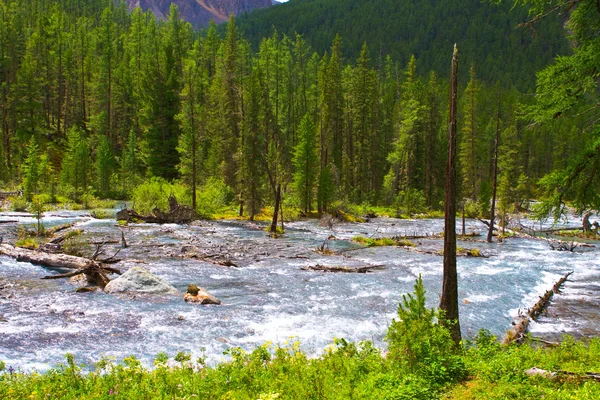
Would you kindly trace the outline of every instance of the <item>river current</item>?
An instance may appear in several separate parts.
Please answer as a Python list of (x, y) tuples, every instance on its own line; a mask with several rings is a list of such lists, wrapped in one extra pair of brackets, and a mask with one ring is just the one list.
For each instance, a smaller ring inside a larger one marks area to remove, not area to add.
[[(115, 266), (123, 270), (138, 264), (164, 278), (181, 291), (181, 295), (168, 297), (120, 297), (101, 293), (76, 293), (74, 285), (67, 280), (40, 280), (44, 276), (57, 272), (0, 256), (0, 283), (5, 285), (0, 293), (0, 360), (15, 368), (45, 370), (62, 362), (66, 353), (74, 353), (77, 362), (91, 365), (103, 356), (121, 359), (133, 354), (149, 366), (160, 351), (174, 356), (179, 350), (205, 356), (211, 364), (227, 358), (223, 352), (232, 347), (251, 349), (266, 342), (279, 344), (299, 339), (303, 350), (317, 356), (336, 336), (355, 341), (370, 340), (384, 349), (385, 333), (404, 294), (412, 291), (416, 277), (422, 275), (430, 307), (437, 306), (441, 293), (442, 257), (397, 247), (362, 248), (348, 240), (357, 235), (372, 237), (440, 233), (443, 229), (443, 219), (406, 220), (377, 218), (368, 223), (335, 225), (332, 229), (319, 226), (318, 221), (310, 220), (286, 224), (286, 235), (277, 239), (268, 237), (260, 225), (229, 221), (211, 221), (189, 226), (134, 224), (125, 233), (129, 246), (118, 254), (124, 261)], [(600, 261), (598, 248), (582, 252), (553, 252), (545, 240), (507, 239), (503, 243), (459, 242), (457, 246), (478, 249), (490, 258), (458, 257), (460, 323), (464, 338), (473, 338), (482, 327), (501, 337), (519, 309), (527, 309), (566, 272), (573, 271), (573, 275), (542, 318), (531, 326), (532, 334), (555, 339), (566, 333), (577, 336), (597, 336), (600, 329), (598, 296), (600, 292)], [(76, 221), (85, 241), (119, 241), (121, 234), (114, 221), (93, 219), (85, 212), (46, 212), (43, 221), (47, 226)], [(185, 245), (225, 252), (239, 267), (228, 267), (181, 257)], [(190, 282), (203, 287), (224, 302), (219, 306), (201, 306), (184, 303), (182, 296)], [(329, 273), (300, 270), (303, 266), (316, 265), (384, 265), (384, 269), (365, 274)], [(15, 213), (1, 213), (0, 221), (16, 221), (20, 224), (34, 224), (32, 216)], [(330, 234), (336, 237), (327, 243), (331, 250), (348, 250), (341, 255), (325, 256), (314, 251)], [(441, 249), (441, 240), (417, 239), (418, 249)], [(0, 234), (7, 240), (14, 236), (15, 224), (0, 224)], [(486, 227), (478, 220), (467, 220), (467, 231), (485, 232)], [(105, 252), (109, 255), (120, 246), (115, 244)]]

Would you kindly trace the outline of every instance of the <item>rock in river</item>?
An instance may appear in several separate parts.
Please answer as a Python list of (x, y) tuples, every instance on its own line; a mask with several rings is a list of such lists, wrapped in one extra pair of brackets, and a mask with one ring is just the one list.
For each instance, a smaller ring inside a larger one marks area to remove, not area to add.
[(218, 306), (222, 302), (214, 296), (210, 294), (204, 289), (193, 284), (189, 284), (187, 291), (184, 295), (184, 299), (186, 302), (204, 304), (217, 304)]
[(104, 289), (106, 293), (130, 293), (153, 294), (176, 294), (179, 292), (173, 286), (163, 279), (153, 274), (145, 268), (139, 267), (132, 267), (122, 275), (108, 283)]

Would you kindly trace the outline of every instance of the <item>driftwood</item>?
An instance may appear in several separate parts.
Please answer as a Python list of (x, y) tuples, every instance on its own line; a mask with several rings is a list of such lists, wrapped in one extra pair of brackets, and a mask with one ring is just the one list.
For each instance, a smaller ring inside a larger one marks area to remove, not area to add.
[(52, 254), (44, 252), (19, 248), (6, 244), (0, 244), (0, 253), (15, 259), (19, 262), (29, 262), (32, 264), (54, 269), (65, 269), (73, 271), (61, 274), (46, 276), (41, 279), (55, 279), (66, 278), (77, 275), (82, 274), (86, 276), (88, 286), (96, 286), (103, 288), (110, 280), (107, 275), (112, 273), (121, 274), (118, 269), (102, 265), (101, 262), (91, 259), (63, 254)]
[(600, 372), (585, 372), (579, 373), (561, 370), (555, 371), (549, 371), (545, 370), (535, 367), (534, 367), (524, 371), (526, 375), (531, 376), (539, 376), (553, 380), (560, 380), (567, 379), (571, 380), (575, 379), (588, 381), (591, 380), (595, 381), (600, 382)]
[(153, 210), (152, 215), (142, 215), (131, 209), (124, 209), (117, 212), (116, 216), (117, 220), (134, 221), (142, 221), (148, 223), (157, 223), (161, 224), (166, 223), (173, 223), (182, 224), (191, 222), (200, 219), (199, 215), (192, 207), (185, 205), (180, 205), (176, 199), (172, 194), (169, 198), (169, 212), (164, 212), (156, 208)]
[(326, 266), (318, 264), (312, 266), (302, 267), (301, 270), (308, 271), (336, 272), (347, 273), (367, 273), (373, 270), (378, 270), (386, 268), (382, 265), (372, 265), (355, 267), (337, 266)]
[(509, 344), (513, 342), (520, 343), (524, 340), (530, 320), (535, 321), (542, 313), (546, 308), (555, 293), (560, 294), (560, 288), (572, 273), (572, 271), (567, 273), (554, 284), (551, 290), (546, 291), (543, 296), (541, 296), (534, 306), (531, 308), (524, 314), (519, 310), (518, 315), (512, 323), (514, 327), (508, 331), (503, 341), (504, 344)]

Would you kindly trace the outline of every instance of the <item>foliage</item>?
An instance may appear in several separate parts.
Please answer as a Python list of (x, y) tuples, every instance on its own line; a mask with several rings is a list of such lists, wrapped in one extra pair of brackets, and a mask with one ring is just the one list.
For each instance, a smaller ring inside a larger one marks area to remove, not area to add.
[(399, 192), (396, 196), (394, 200), (394, 206), (396, 209), (396, 213), (399, 217), (401, 214), (411, 215), (424, 212), (426, 209), (425, 203), (425, 199), (423, 191), (411, 188), (407, 189)]
[(15, 246), (34, 250), (38, 248), (39, 244), (35, 238), (27, 237), (29, 238), (23, 238), (19, 239), (15, 242)]
[(425, 292), (420, 275), (414, 287), (414, 294), (403, 295), (402, 300), (398, 307), (398, 319), (393, 320), (386, 336), (389, 346), (389, 360), (400, 368), (414, 373), (418, 373), (432, 381), (434, 385), (443, 385), (450, 382), (461, 380), (465, 375), (466, 370), (456, 348), (448, 329), (438, 323), (439, 315), (435, 309), (427, 309), (425, 305)]
[(419, 68), (436, 71), (440, 76), (447, 76), (448, 61), (439, 55), (457, 43), (463, 49), (465, 72), (471, 64), (476, 65), (486, 81), (492, 83), (499, 79), (505, 85), (515, 85), (525, 90), (532, 88), (535, 73), (546, 65), (557, 54), (565, 54), (569, 51), (564, 36), (555, 34), (560, 30), (560, 19), (554, 16), (539, 26), (535, 36), (527, 29), (514, 29), (527, 15), (526, 7), (519, 6), (512, 9), (510, 3), (498, 8), (477, 0), (436, 2), (432, 1), (385, 0), (375, 3), (362, 0), (304, 0), (296, 2), (289, 2), (278, 7), (258, 10), (238, 18), (240, 28), (254, 45), (275, 28), (278, 32), (291, 36), (296, 32), (302, 35), (318, 52), (324, 52), (337, 33), (345, 39), (345, 51), (351, 59), (359, 56), (365, 37), (371, 50), (370, 55), (374, 60), (380, 58), (380, 48), (384, 55), (389, 54), (403, 65), (407, 63), (412, 54), (419, 54)]
[(136, 187), (133, 192), (132, 201), (132, 206), (139, 214), (151, 214), (155, 208), (161, 211), (169, 211), (168, 198), (172, 193), (180, 204), (184, 204), (191, 205), (191, 199), (185, 186), (178, 184), (172, 184), (161, 178), (151, 178)]
[(197, 210), (202, 216), (211, 217), (215, 214), (222, 212), (233, 199), (233, 194), (231, 190), (222, 180), (215, 178), (210, 178), (204, 185), (200, 187), (197, 193)]
[[(485, 121), (495, 120), (497, 97), (488, 83), (493, 76), (503, 82), (501, 119), (509, 126), (516, 126), (520, 146), (512, 156), (528, 193), (535, 191), (539, 178), (554, 170), (564, 170), (566, 161), (577, 155), (581, 141), (595, 153), (587, 128), (589, 107), (598, 99), (585, 83), (583, 98), (567, 103), (578, 116), (576, 123), (554, 123), (529, 130), (515, 119), (515, 110), (531, 107), (531, 101), (512, 87), (529, 88), (533, 82), (530, 75), (556, 53), (567, 54), (566, 42), (555, 17), (537, 27), (537, 36), (515, 26), (525, 15), (522, 8), (496, 7), (473, 0), (444, 2), (383, 1), (376, 7), (364, 0), (298, 1), (240, 17), (241, 21), (261, 21), (262, 15), (294, 12), (296, 22), (272, 32), (272, 19), (265, 28), (242, 34), (235, 17), (221, 30), (214, 25), (198, 33), (182, 20), (175, 5), (162, 20), (149, 13), (100, 0), (74, 4), (50, 0), (32, 1), (0, 0), (0, 68), (1, 180), (22, 185), (28, 200), (33, 191), (90, 205), (92, 197), (130, 198), (144, 178), (160, 177), (185, 187), (194, 207), (214, 212), (212, 204), (197, 205), (200, 187), (221, 180), (235, 196), (224, 202), (252, 219), (275, 201), (277, 187), (281, 184), (283, 203), (302, 206), (305, 212), (316, 205), (318, 213), (326, 212), (336, 202), (374, 206), (392, 205), (399, 193), (404, 192), (403, 215), (440, 209), (444, 190), (447, 80), (448, 56), (455, 36), (460, 33), (461, 65), (473, 65), (481, 78), (462, 88), (464, 139), (475, 138), (475, 149), (466, 142), (459, 161), (466, 171), (476, 171), (475, 190), (478, 200), (489, 177), (493, 129)], [(574, 180), (584, 198), (591, 199), (596, 181)], [(327, 34), (284, 35), (305, 24)], [(595, 171), (586, 155), (584, 177)], [(380, 18), (395, 24), (364, 24), (368, 20)], [(313, 121), (313, 129), (304, 130), (302, 118)], [(320, 18), (308, 18), (319, 5)], [(544, 193), (553, 198), (552, 189), (543, 185)], [(564, 199), (569, 201), (581, 196), (570, 193)], [(367, 28), (370, 35), (355, 36)], [(348, 23), (359, 12), (361, 19)]]
[(372, 238), (360, 236), (356, 236), (351, 239), (356, 242), (364, 245), (368, 247), (389, 246), (403, 246), (414, 247), (415, 244), (406, 239), (386, 238)]
[(301, 207), (306, 212), (312, 211), (312, 206), (313, 194), (317, 178), (316, 174), (318, 162), (316, 140), (316, 130), (311, 117), (308, 113), (303, 118), (298, 129), (298, 143), (295, 148), (293, 162), (296, 169), (294, 176), (294, 184), (296, 193), (300, 200)]
[(600, 28), (600, 9), (596, 0), (569, 1), (565, 0), (515, 0), (515, 4), (530, 7), (530, 20), (527, 25), (536, 26), (542, 21), (557, 15), (565, 15), (568, 38), (573, 46), (572, 54), (556, 57), (553, 63), (547, 66), (537, 74), (536, 102), (527, 108), (526, 119), (539, 126), (551, 126), (562, 120), (568, 124), (581, 123), (582, 132), (577, 141), (578, 148), (576, 152), (561, 169), (552, 172), (539, 182), (547, 199), (544, 211), (548, 214), (553, 213), (556, 218), (562, 213), (565, 201), (572, 201), (579, 211), (600, 208), (600, 198), (596, 189), (600, 178), (597, 166), (600, 162), (600, 129), (598, 87), (598, 67), (600, 63), (600, 44), (597, 33)]

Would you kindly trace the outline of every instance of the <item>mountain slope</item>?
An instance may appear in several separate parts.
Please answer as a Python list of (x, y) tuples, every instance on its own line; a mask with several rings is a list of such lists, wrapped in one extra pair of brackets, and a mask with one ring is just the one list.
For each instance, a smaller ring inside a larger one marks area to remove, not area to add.
[(260, 8), (270, 7), (272, 3), (271, 0), (126, 0), (130, 8), (141, 7), (144, 11), (150, 9), (158, 18), (164, 18), (169, 12), (170, 3), (176, 4), (179, 8), (180, 13), (183, 18), (198, 27), (207, 26), (210, 20), (213, 19), (218, 23), (226, 21), (231, 14), (238, 14)]
[(320, 53), (328, 49), (337, 32), (343, 39), (344, 55), (351, 59), (356, 59), (365, 40), (371, 51), (372, 60), (378, 60), (380, 55), (390, 55), (404, 66), (412, 53), (417, 57), (419, 70), (424, 74), (431, 69), (446, 76), (453, 44), (457, 42), (461, 56), (461, 65), (465, 72), (473, 62), (479, 76), (490, 82), (500, 80), (506, 85), (514, 85), (522, 89), (531, 89), (534, 84), (534, 74), (552, 60), (555, 55), (568, 53), (568, 46), (560, 22), (556, 19), (549, 19), (536, 26), (536, 31), (516, 26), (528, 18), (525, 9), (511, 9), (509, 4), (497, 6), (481, 0), (293, 0), (278, 6), (241, 15), (237, 20), (240, 29), (253, 44), (257, 45), (261, 38), (272, 34), (273, 26), (280, 33), (291, 35), (298, 32)]

